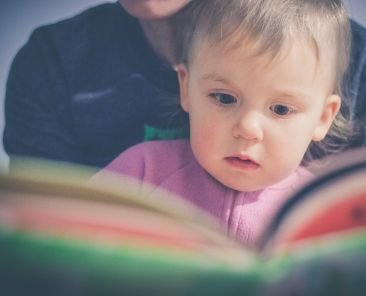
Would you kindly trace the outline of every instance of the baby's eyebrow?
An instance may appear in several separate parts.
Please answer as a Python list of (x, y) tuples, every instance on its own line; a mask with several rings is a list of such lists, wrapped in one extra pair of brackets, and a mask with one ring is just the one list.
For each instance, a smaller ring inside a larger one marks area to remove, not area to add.
[(309, 96), (306, 92), (299, 90), (284, 90), (276, 92), (276, 96), (283, 98), (295, 98), (303, 100), (308, 98)]
[(199, 80), (210, 80), (218, 82), (221, 82), (226, 84), (230, 84), (228, 79), (227, 81), (227, 79), (216, 74), (206, 74), (204, 75), (200, 77), (199, 76)]

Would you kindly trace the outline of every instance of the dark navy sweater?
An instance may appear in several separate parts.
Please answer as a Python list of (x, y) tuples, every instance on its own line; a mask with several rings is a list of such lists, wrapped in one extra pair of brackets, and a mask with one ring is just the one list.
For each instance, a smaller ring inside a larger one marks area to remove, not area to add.
[(138, 142), (151, 139), (180, 137), (180, 130), (175, 129), (185, 121), (178, 103), (178, 84), (176, 74), (171, 68), (155, 55), (146, 40), (137, 20), (128, 15), (118, 3), (108, 3), (91, 8), (72, 18), (36, 29), (15, 57), (9, 75), (5, 102), (6, 122), (4, 134), (4, 146), (12, 161), (12, 155), (32, 156), (78, 163), (101, 167), (109, 162), (123, 150)]

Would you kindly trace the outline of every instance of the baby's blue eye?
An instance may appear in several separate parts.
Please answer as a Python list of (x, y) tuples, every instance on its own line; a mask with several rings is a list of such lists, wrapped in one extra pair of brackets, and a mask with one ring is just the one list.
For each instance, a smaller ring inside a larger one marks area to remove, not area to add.
[(278, 104), (270, 106), (270, 110), (277, 115), (282, 116), (284, 116), (292, 114), (295, 110), (292, 108), (288, 106), (280, 104)]
[(224, 105), (236, 104), (237, 100), (234, 96), (228, 94), (222, 93), (213, 93), (209, 95), (219, 104)]

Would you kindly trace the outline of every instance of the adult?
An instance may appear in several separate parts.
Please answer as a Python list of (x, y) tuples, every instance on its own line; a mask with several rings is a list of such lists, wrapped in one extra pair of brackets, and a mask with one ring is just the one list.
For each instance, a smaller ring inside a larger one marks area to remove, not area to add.
[(173, 34), (170, 17), (189, 2), (189, 0), (152, 0), (148, 1), (132, 0), (120, 0), (119, 2), (103, 4), (86, 10), (78, 15), (60, 22), (38, 28), (32, 33), (29, 40), (16, 55), (9, 74), (5, 101), (6, 123), (4, 133), (4, 147), (10, 158), (10, 169), (18, 155), (71, 162), (100, 167), (104, 166), (123, 150), (138, 142), (145, 140), (161, 138), (176, 138), (181, 136), (182, 117), (175, 115), (180, 112), (179, 105), (175, 103), (178, 96), (178, 82), (172, 66), (174, 57)]
[[(4, 147), (10, 158), (10, 169), (18, 155), (51, 159), (77, 163), (99, 167), (103, 167), (122, 151), (139, 142), (152, 139), (178, 138), (184, 134), (185, 119), (177, 103), (178, 87), (176, 74), (172, 67), (174, 63), (174, 45), (171, 18), (176, 12), (187, 4), (190, 0), (120, 0), (119, 2), (104, 4), (91, 8), (72, 18), (36, 29), (14, 59), (8, 78), (5, 102), (5, 116)], [(363, 118), (366, 113), (366, 29), (352, 21), (352, 32), (353, 38), (351, 64), (348, 78), (345, 82), (345, 88), (352, 100), (351, 110), (354, 117)], [(352, 145), (361, 145), (363, 139), (361, 134)]]

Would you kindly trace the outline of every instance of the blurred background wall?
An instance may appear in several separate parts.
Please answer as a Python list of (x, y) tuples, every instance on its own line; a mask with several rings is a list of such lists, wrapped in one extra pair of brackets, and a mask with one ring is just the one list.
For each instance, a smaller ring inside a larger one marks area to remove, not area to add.
[[(0, 55), (0, 145), (0, 170), (7, 169), (8, 159), (3, 149), (2, 140), (2, 135), (4, 124), (3, 103), (4, 105), (5, 86), (10, 65), (15, 54), (28, 38), (33, 29), (41, 25), (53, 22), (75, 15), (85, 8), (105, 2), (114, 2), (105, 0), (4, 0), (0, 1), (0, 42), (1, 46)], [(344, 0), (351, 16), (366, 27), (366, 0)]]

